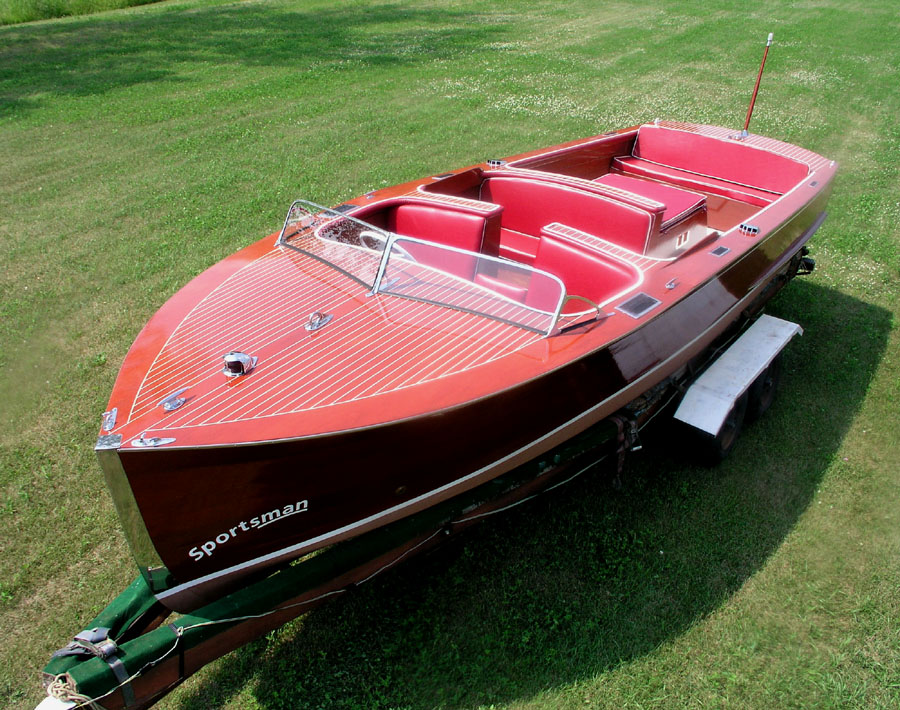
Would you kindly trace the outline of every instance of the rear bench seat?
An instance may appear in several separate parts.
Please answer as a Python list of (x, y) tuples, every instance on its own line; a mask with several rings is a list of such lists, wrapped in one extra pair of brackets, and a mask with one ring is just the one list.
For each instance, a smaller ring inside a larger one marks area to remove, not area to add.
[(707, 193), (720, 195), (758, 206), (766, 206), (789, 190), (809, 174), (808, 166), (801, 162), (741, 143), (709, 137), (690, 132), (644, 124), (640, 129), (631, 156), (616, 157), (612, 160), (611, 169), (624, 174), (664, 181)]

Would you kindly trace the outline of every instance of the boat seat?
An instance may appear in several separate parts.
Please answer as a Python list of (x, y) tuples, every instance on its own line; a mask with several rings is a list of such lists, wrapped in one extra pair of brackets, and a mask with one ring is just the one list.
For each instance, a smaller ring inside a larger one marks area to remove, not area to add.
[(502, 279), (483, 273), (477, 273), (474, 279), (475, 283), (485, 287), (493, 291), (513, 300), (524, 303), (527, 291), (525, 287), (510, 283)]
[(622, 174), (664, 181), (679, 186), (742, 201), (758, 206), (766, 206), (792, 188), (809, 174), (809, 167), (804, 163), (743, 143), (706, 136), (691, 132), (644, 124), (640, 129), (631, 156), (618, 156), (611, 161), (611, 170)]
[[(534, 267), (559, 277), (565, 286), (567, 294), (580, 296), (589, 299), (599, 305), (638, 284), (642, 275), (636, 267), (602, 252), (584, 243), (558, 233), (541, 235)], [(555, 306), (554, 297), (546, 278), (533, 282), (526, 298), (526, 305), (549, 311)], [(578, 303), (574, 310), (583, 310), (583, 304)]]
[(650, 181), (615, 173), (608, 173), (595, 179), (594, 182), (614, 187), (649, 198), (665, 205), (660, 229), (665, 232), (678, 223), (706, 207), (706, 197), (698, 193)]
[(505, 258), (525, 264), (533, 264), (539, 244), (539, 238), (514, 230), (504, 228), (500, 228), (500, 240), (499, 255)]
[[(499, 222), (491, 215), (477, 214), (443, 207), (417, 203), (402, 203), (389, 210), (386, 221), (386, 228), (397, 234), (418, 238), (476, 253), (497, 254), (499, 241)], [(433, 263), (438, 252), (423, 245), (403, 244), (404, 248), (416, 258), (429, 265), (468, 280), (474, 278), (477, 262), (474, 256), (441, 249), (439, 255), (440, 263)]]
[(501, 231), (500, 244), (501, 252), (514, 253), (519, 252), (538, 255), (541, 247), (534, 241), (540, 238), (542, 227), (553, 222), (561, 222), (583, 231), (594, 234), (637, 253), (643, 253), (654, 234), (658, 233), (662, 214), (662, 204), (655, 210), (645, 209), (611, 197), (545, 180), (506, 176), (485, 178), (481, 188), (481, 199), (503, 206), (500, 223)]

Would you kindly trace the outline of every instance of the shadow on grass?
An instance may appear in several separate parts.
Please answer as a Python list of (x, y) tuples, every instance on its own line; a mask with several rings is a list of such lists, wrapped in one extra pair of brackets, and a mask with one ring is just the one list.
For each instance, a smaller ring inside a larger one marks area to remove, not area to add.
[(13, 114), (42, 106), (42, 97), (101, 95), (120, 88), (169, 81), (184, 81), (178, 65), (216, 64), (223, 67), (245, 65), (296, 67), (298, 82), (306, 71), (320, 72), (353, 67), (371, 68), (433, 61), (481, 47), (495, 37), (500, 21), (440, 7), (406, 7), (358, 3), (306, 12), (285, 10), (256, 4), (217, 6), (167, 12), (155, 8), (151, 12), (79, 19), (57, 24), (0, 28), (0, 115)]
[(788, 348), (780, 394), (767, 416), (747, 429), (731, 458), (715, 469), (693, 467), (673, 446), (664, 426), (646, 431), (645, 452), (631, 457), (626, 490), (617, 494), (602, 475), (585, 477), (472, 530), (426, 558), (414, 560), (224, 659), (198, 687), (182, 691), (173, 704), (184, 710), (219, 706), (237, 694), (252, 695), (251, 705), (266, 708), (457, 708), (529, 699), (540, 691), (587, 678), (648, 653), (717, 608), (767, 562), (808, 505), (866, 394), (867, 387), (886, 349), (891, 313), (802, 280), (771, 304), (769, 312), (802, 323), (807, 333)]

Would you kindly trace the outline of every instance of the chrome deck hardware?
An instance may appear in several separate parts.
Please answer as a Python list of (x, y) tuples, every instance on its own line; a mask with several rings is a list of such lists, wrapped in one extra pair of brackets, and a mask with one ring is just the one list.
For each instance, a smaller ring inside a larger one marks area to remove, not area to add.
[(157, 405), (162, 407), (167, 413), (178, 409), (185, 403), (187, 398), (180, 396), (189, 388), (185, 387), (172, 393), (161, 400)]
[(109, 432), (113, 430), (115, 427), (117, 416), (117, 408), (114, 408), (102, 414), (102, 423), (101, 427), (103, 431)]
[(130, 442), (132, 446), (140, 448), (149, 448), (156, 447), (171, 443), (175, 441), (175, 438), (171, 437), (147, 437), (147, 432), (143, 432), (137, 439), (134, 439)]
[(747, 223), (741, 223), (739, 226), (739, 231), (743, 234), (750, 236), (754, 236), (758, 235), (760, 231), (760, 227)]
[(307, 331), (317, 331), (329, 323), (333, 319), (333, 315), (317, 311), (310, 314), (308, 322), (304, 326)]
[(251, 372), (256, 365), (258, 358), (254, 356), (251, 356), (239, 351), (232, 351), (223, 356), (224, 363), (223, 374), (231, 378), (243, 376)]

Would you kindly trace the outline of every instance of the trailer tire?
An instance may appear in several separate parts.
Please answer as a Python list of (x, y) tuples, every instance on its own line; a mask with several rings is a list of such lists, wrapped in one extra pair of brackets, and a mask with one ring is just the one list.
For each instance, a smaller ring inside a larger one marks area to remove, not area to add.
[(749, 397), (747, 392), (738, 398), (726, 417), (718, 434), (714, 435), (703, 432), (698, 432), (699, 440), (697, 450), (698, 456), (703, 463), (712, 466), (719, 464), (725, 459), (734, 447), (740, 434), (746, 415)]
[(766, 412), (774, 401), (782, 370), (782, 356), (780, 352), (748, 388), (748, 402), (746, 416), (746, 421), (749, 423), (757, 420)]

